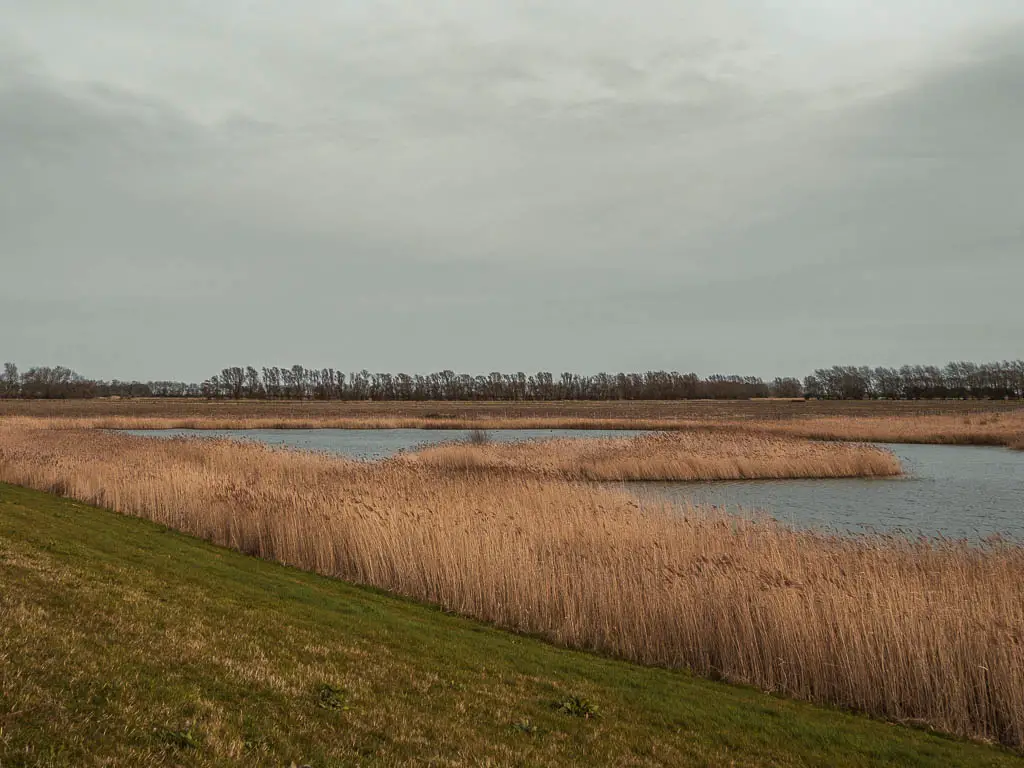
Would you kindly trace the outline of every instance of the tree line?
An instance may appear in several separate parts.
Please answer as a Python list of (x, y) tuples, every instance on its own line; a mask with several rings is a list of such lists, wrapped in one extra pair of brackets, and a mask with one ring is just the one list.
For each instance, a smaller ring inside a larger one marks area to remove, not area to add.
[(994, 399), (1019, 399), (1024, 397), (1024, 360), (978, 364), (970, 362), (951, 362), (940, 368), (936, 366), (906, 365), (899, 368), (838, 366), (827, 369), (820, 369), (804, 379), (803, 388), (805, 396), (832, 399), (862, 399), (873, 398), (896, 399), (965, 398)]
[(36, 399), (57, 398), (138, 397), (283, 400), (482, 401), (741, 399), (762, 397), (840, 399), (922, 399), (945, 398), (1024, 399), (1024, 360), (988, 363), (952, 362), (942, 367), (905, 365), (899, 368), (842, 366), (816, 370), (805, 378), (781, 377), (768, 382), (753, 376), (717, 375), (701, 377), (693, 373), (666, 372), (577, 374), (566, 372), (557, 377), (548, 372), (476, 375), (458, 374), (450, 370), (423, 375), (359, 372), (347, 374), (333, 368), (279, 367), (228, 367), (200, 383), (172, 381), (105, 381), (86, 378), (66, 367), (33, 367), (21, 373), (14, 363), (5, 363), (0, 379), (0, 397)]

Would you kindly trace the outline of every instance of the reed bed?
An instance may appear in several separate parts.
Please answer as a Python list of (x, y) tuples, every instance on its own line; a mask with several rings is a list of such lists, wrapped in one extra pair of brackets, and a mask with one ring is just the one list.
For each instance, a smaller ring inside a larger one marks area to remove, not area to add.
[(836, 441), (1004, 446), (1024, 451), (1024, 410), (960, 414), (907, 414), (883, 416), (823, 416), (763, 419), (672, 417), (665, 415), (647, 418), (632, 416), (549, 416), (467, 414), (421, 415), (355, 415), (331, 416), (313, 413), (307, 416), (286, 414), (270, 416), (232, 415), (89, 415), (72, 410), (71, 415), (57, 416), (23, 415), (0, 416), (0, 423), (13, 427), (57, 429), (161, 430), (180, 429), (203, 430), (348, 429), (500, 430), (507, 429), (621, 430), (667, 432), (701, 429)]
[(0, 425), (0, 480), (49, 491), (151, 520), (243, 552), (416, 598), (517, 631), (536, 633), (554, 642), (656, 665), (689, 668), (697, 673), (902, 721), (916, 721), (952, 733), (1024, 747), (1024, 549), (995, 539), (976, 546), (947, 540), (908, 540), (875, 536), (850, 539), (787, 529), (771, 522), (734, 519), (709, 510), (650, 505), (595, 485), (525, 474), (457, 472), (398, 460), (367, 464), (228, 441), (152, 440), (102, 431), (41, 430)]
[(433, 446), (398, 459), (445, 471), (479, 471), (502, 472), (572, 480), (607, 481), (688, 481), (799, 478), (884, 477), (902, 474), (900, 461), (891, 452), (865, 444), (813, 442), (789, 437), (692, 429), (686, 431), (643, 435), (632, 438), (550, 440), (512, 444), (481, 441)]
[(919, 415), (911, 417), (891, 416), (839, 416), (779, 421), (762, 421), (730, 422), (730, 426), (762, 432), (821, 440), (842, 441), (867, 441), (874, 442), (1004, 446), (1024, 450), (1024, 409), (1009, 412), (959, 415)]

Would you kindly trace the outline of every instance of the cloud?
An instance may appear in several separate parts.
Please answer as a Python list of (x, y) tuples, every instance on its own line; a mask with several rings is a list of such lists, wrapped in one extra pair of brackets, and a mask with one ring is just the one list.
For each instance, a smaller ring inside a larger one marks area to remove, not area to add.
[[(9, 9), (21, 36), (0, 61), (0, 267), (17, 278), (0, 282), (0, 300), (25, 320), (0, 328), (0, 353), (27, 363), (64, 362), (98, 375), (200, 377), (233, 359), (384, 368), (668, 368), (789, 374), (832, 362), (900, 362), (921, 357), (1006, 357), (1024, 322), (1002, 310), (1020, 279), (1022, 150), (1024, 29), (922, 38), (910, 22), (918, 0), (900, 0), (884, 36), (870, 16), (857, 24), (833, 9), (796, 17), (737, 0), (696, 6), (648, 2), (627, 13), (610, 5), (481, 3), (363, 9), (311, 2), (307, 14), (196, 3), (158, 24), (144, 6), (91, 12), (43, 4)], [(965, 16), (936, 14), (943, 35), (969, 26)], [(982, 336), (978, 323), (988, 316), (995, 328)]]
[[(770, 224), (775, 236), (785, 236), (797, 220), (805, 221), (818, 262), (857, 260), (861, 264), (918, 266), (924, 269), (973, 260), (980, 270), (1011, 265), (1022, 242), (1022, 228), (1017, 214), (1023, 201), (1019, 180), (1024, 172), (1024, 146), (1013, 138), (1024, 132), (1024, 103), (1017, 97), (1024, 82), (1024, 25), (983, 38), (964, 59), (941, 64), (911, 86), (861, 103), (856, 108), (844, 110), (820, 126), (813, 180), (801, 195), (789, 195), (785, 211)], [(766, 232), (754, 233), (764, 243)]]

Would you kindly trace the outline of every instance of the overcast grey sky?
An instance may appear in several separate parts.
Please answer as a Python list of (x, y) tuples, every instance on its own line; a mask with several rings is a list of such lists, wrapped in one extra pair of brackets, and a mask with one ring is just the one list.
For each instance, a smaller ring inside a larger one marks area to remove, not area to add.
[(818, 366), (1024, 357), (1024, 4), (1017, 0), (633, 0), (346, 2), (339, 0), (183, 0), (173, 3), (132, 0), (0, 0), (0, 360), (68, 365), (94, 377), (201, 379), (229, 364), (301, 364), (398, 371), (677, 370), (799, 376)]

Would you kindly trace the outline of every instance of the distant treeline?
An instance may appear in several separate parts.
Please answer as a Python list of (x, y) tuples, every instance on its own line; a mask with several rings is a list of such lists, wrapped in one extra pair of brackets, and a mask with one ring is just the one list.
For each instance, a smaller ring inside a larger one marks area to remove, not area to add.
[(460, 401), (471, 400), (522, 401), (595, 400), (749, 399), (758, 397), (844, 399), (924, 399), (943, 398), (1024, 399), (1024, 360), (989, 363), (951, 362), (944, 366), (903, 366), (899, 368), (840, 366), (817, 370), (804, 378), (776, 378), (768, 383), (759, 377), (724, 375), (701, 377), (696, 374), (660, 371), (586, 375), (563, 373), (558, 377), (546, 372), (478, 375), (458, 374), (450, 370), (424, 375), (359, 372), (347, 374), (333, 368), (277, 367), (230, 367), (200, 383), (165, 381), (107, 381), (88, 379), (65, 367), (35, 367), (21, 373), (13, 363), (6, 363), (0, 379), (0, 398), (47, 398), (139, 397), (292, 400)]

